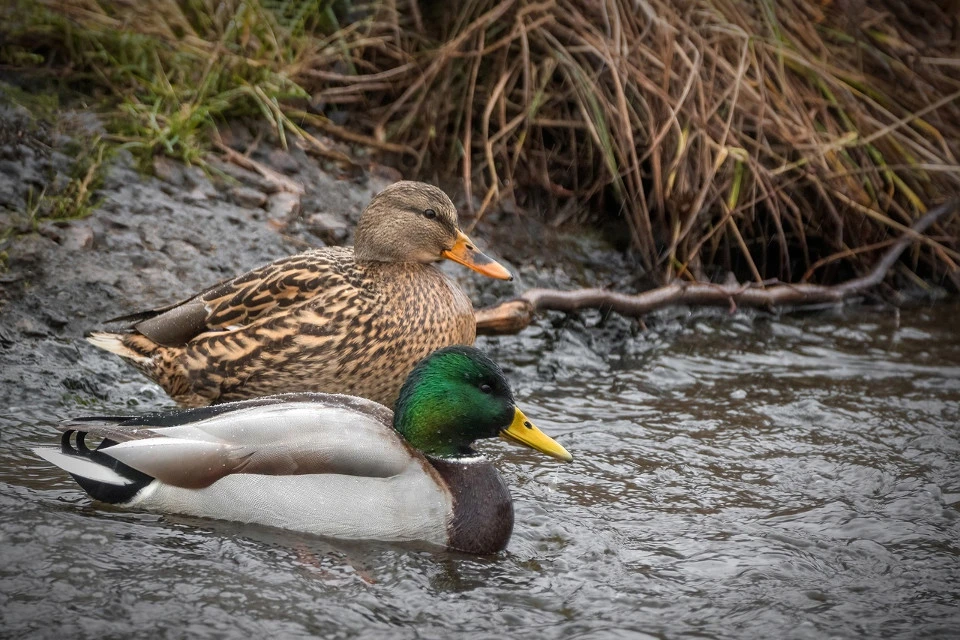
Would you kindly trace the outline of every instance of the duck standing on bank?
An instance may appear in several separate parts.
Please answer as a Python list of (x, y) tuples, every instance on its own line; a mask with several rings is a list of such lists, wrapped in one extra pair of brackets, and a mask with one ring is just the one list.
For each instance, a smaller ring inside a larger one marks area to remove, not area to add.
[(426, 183), (403, 181), (391, 185), (374, 197), (362, 214), (355, 235), (355, 246), (316, 249), (277, 261), (221, 283), (173, 305), (115, 319), (132, 323), (123, 333), (93, 332), (87, 337), (91, 344), (121, 356), (157, 383), (176, 401), (187, 406), (199, 406), (285, 392), (324, 392), (357, 395), (391, 407), (407, 374), (420, 359), (442, 346), (474, 343), (476, 330), (473, 306), (465, 294), (432, 264), (445, 258), (496, 279), (512, 279), (507, 269), (477, 250), (459, 227), (455, 206), (442, 190)]
[[(419, 541), (470, 553), (492, 553), (505, 548), (512, 532), (514, 515), (509, 489), (491, 463), (471, 448), (475, 440), (500, 436), (567, 462), (573, 459), (563, 447), (537, 429), (515, 405), (512, 393), (499, 367), (474, 347), (449, 347), (435, 352), (416, 366), (403, 384), (393, 414), (385, 407), (361, 398), (324, 394), (290, 394), (138, 418), (86, 418), (62, 423), (62, 447), (34, 449), (39, 456), (69, 472), (93, 499), (128, 507), (261, 524), (341, 539), (367, 539), (400, 542)], [(104, 439), (94, 451), (84, 444), (87, 433)]]

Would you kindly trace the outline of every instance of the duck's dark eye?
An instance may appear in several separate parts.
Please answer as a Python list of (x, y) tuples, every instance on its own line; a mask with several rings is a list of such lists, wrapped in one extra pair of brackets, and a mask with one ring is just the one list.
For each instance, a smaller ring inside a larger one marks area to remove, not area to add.
[(431, 209), (426, 209), (423, 213), (424, 217), (431, 220), (436, 218), (437, 214), (435, 210)]
[(492, 393), (493, 389), (491, 385), (487, 383), (482, 383), (479, 387), (480, 391), (484, 393), (484, 394), (488, 394)]

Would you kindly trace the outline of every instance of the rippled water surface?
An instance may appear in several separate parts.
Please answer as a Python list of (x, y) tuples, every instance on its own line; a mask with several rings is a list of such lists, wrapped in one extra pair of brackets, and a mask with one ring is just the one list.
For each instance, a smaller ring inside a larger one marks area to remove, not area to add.
[[(28, 447), (57, 441), (53, 423), (72, 414), (141, 411), (170, 405), (130, 370), (123, 370), (139, 403), (132, 410), (123, 399), (89, 400), (83, 393), (52, 385), (52, 389), (3, 390), (9, 406), (0, 407), (0, 630), (3, 637), (956, 638), (960, 632), (960, 305), (902, 311), (851, 309), (781, 317), (678, 314), (649, 319), (645, 331), (617, 319), (557, 320), (520, 336), (479, 341), (506, 368), (521, 408), (576, 456), (574, 464), (564, 465), (497, 441), (485, 445), (512, 487), (518, 520), (507, 552), (480, 558), (372, 543), (342, 544), (265, 528), (130, 512), (93, 505), (66, 475), (31, 455)], [(43, 368), (43, 349), (76, 352), (68, 359), (78, 378), (101, 357), (85, 346), (45, 344), (32, 367)]]

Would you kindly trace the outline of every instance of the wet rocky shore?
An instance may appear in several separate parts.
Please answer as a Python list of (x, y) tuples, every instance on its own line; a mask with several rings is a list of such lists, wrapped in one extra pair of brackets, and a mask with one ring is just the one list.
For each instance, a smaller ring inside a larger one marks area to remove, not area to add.
[[(127, 365), (87, 344), (82, 336), (108, 319), (182, 299), (214, 283), (283, 256), (318, 246), (352, 243), (352, 231), (364, 206), (376, 192), (403, 176), (394, 169), (374, 164), (348, 171), (311, 156), (294, 144), (284, 150), (279, 144), (236, 125), (226, 142), (260, 166), (303, 188), (303, 194), (293, 197), (257, 172), (213, 153), (206, 171), (158, 156), (146, 172), (123, 150), (110, 159), (91, 214), (79, 220), (30, 222), (24, 215), (35, 198), (67, 180), (72, 160), (66, 150), (86, 140), (101, 127), (90, 114), (63, 112), (55, 128), (38, 122), (24, 108), (7, 106), (0, 115), (0, 214), (14, 231), (0, 247), (6, 254), (6, 270), (0, 274), (0, 403), (7, 406), (40, 403), (94, 404), (126, 398), (131, 405), (153, 401), (161, 392)], [(493, 304), (531, 286), (571, 287), (621, 284), (634, 278), (629, 258), (612, 247), (599, 233), (590, 230), (560, 231), (540, 221), (536, 215), (497, 210), (477, 221), (461, 213), (461, 223), (487, 252), (511, 267), (517, 276), (511, 284), (491, 281), (450, 263), (441, 267), (462, 285), (478, 307)], [(84, 132), (81, 138), (63, 132)]]

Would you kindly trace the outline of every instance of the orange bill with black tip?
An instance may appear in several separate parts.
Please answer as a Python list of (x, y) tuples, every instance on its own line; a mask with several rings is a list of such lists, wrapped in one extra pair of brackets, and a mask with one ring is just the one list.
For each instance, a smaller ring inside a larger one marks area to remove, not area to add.
[(463, 265), (488, 277), (504, 280), (512, 280), (512, 276), (508, 270), (500, 264), (477, 249), (467, 235), (458, 230), (457, 240), (451, 249), (444, 251), (441, 255), (445, 258)]

